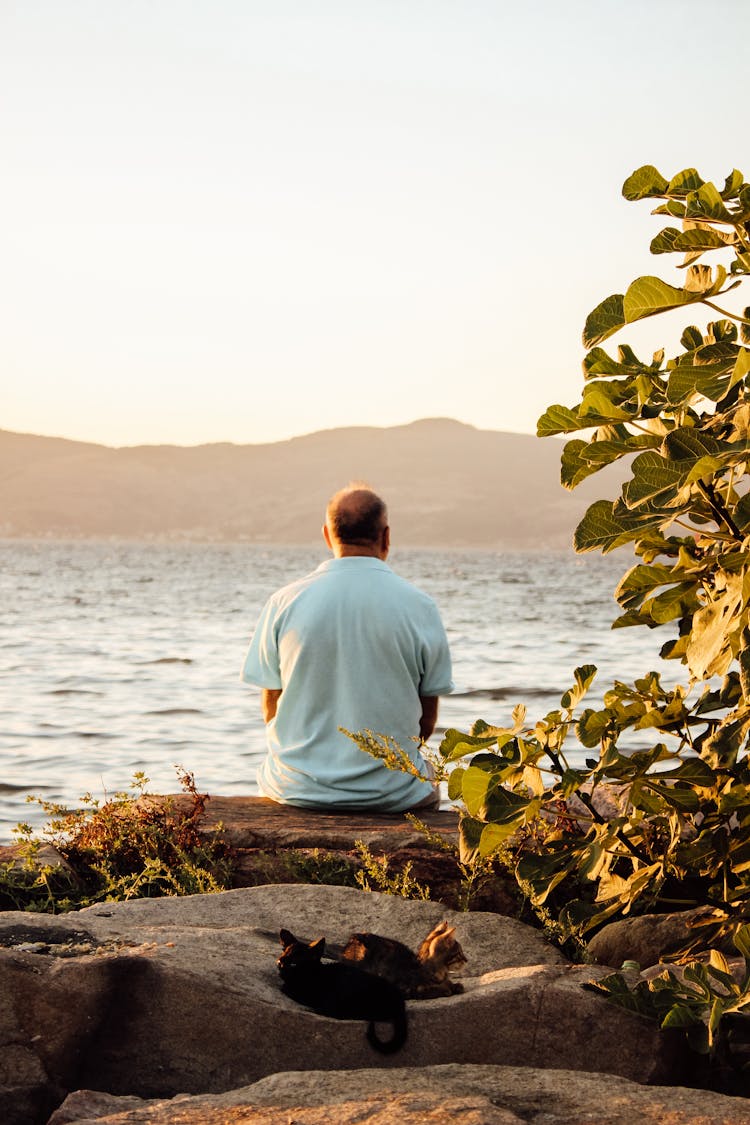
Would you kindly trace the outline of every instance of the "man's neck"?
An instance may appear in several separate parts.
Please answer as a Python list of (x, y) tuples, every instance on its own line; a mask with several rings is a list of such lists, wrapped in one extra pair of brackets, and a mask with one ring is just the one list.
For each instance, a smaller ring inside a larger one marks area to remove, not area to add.
[(349, 544), (336, 544), (333, 548), (334, 558), (361, 557), (376, 558), (385, 562), (385, 555), (380, 547), (374, 546), (365, 546)]

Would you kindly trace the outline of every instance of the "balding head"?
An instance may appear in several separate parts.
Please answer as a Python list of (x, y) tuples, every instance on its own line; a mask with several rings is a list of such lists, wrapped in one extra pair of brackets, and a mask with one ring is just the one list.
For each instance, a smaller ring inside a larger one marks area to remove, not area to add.
[(388, 553), (389, 541), (388, 516), (384, 502), (366, 485), (354, 484), (336, 493), (327, 505), (324, 535), (329, 546), (337, 556), (348, 555), (370, 555), (384, 559)]

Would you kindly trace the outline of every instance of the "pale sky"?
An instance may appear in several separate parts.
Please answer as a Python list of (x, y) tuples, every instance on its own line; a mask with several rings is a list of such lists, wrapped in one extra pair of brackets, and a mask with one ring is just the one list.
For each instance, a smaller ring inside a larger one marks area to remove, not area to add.
[(638, 166), (652, 162), (668, 177), (689, 165), (721, 183), (734, 166), (750, 177), (747, 115), (750, 2), (740, 0), (539, 0), (527, 3), (492, 0), (0, 0), (0, 428), (123, 445), (146, 443), (268, 442), (338, 425), (398, 425), (421, 417), (448, 416), (488, 429), (534, 432), (537, 418), (551, 402), (573, 403), (579, 397), (582, 323), (592, 307), (642, 273), (659, 273), (675, 282), (668, 259), (649, 256), (648, 243), (659, 227), (647, 203), (625, 203), (621, 183)]

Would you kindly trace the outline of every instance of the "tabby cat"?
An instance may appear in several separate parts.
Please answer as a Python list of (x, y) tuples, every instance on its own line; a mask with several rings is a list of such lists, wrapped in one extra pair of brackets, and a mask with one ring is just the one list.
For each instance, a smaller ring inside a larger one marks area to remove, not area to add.
[[(282, 991), (292, 999), (322, 1015), (339, 1019), (368, 1020), (367, 1038), (372, 1047), (380, 1053), (389, 1054), (396, 1052), (404, 1045), (407, 1037), (407, 1018), (403, 996), (396, 985), (350, 964), (321, 962), (325, 949), (325, 938), (308, 943), (297, 940), (291, 932), (282, 928), (280, 936), (283, 951), (277, 962), (282, 981)], [(383, 1042), (376, 1035), (375, 1022), (387, 1022), (393, 1024), (393, 1037)]]
[(371, 933), (353, 933), (340, 955), (343, 959), (397, 986), (405, 997), (411, 999), (424, 999), (455, 994), (463, 991), (463, 986), (449, 978), (450, 970), (467, 962), (460, 945), (454, 936), (456, 930), (444, 920), (430, 932), (420, 945), (416, 954), (400, 941)]

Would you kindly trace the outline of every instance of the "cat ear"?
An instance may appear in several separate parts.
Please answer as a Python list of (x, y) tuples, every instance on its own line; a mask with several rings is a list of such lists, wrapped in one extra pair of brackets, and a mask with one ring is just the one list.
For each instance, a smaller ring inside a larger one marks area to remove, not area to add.
[(430, 931), (425, 940), (430, 940), (441, 936), (448, 926), (447, 920), (443, 920)]
[(324, 951), (325, 947), (325, 938), (321, 936), (321, 938), (314, 942), (310, 943), (309, 948), (313, 951), (317, 953), (318, 952), (322, 955)]
[(282, 928), (279, 934), (281, 945), (285, 948), (295, 943), (296, 940), (293, 934), (289, 931)]

